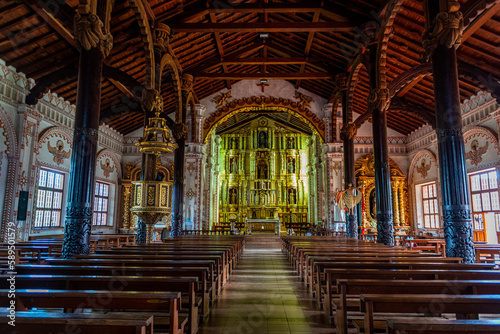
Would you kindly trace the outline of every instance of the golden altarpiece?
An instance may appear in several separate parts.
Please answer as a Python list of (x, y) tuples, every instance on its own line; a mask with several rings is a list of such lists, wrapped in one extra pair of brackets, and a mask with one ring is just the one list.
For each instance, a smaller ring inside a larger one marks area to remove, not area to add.
[[(370, 232), (377, 232), (375, 183), (374, 164), (373, 154), (368, 154), (358, 159), (355, 165), (355, 173), (357, 185), (361, 190), (363, 194), (365, 213), (362, 220), (363, 227)], [(407, 234), (410, 229), (410, 225), (407, 179), (393, 160), (389, 158), (391, 180), (394, 230), (396, 234)]]
[(308, 144), (310, 135), (266, 117), (261, 116), (241, 125), (236, 128), (229, 129), (219, 134), (221, 138), (220, 157), (221, 166), (220, 170), (219, 225), (223, 227), (232, 226), (241, 230), (247, 228), (246, 222), (251, 221), (279, 220), (282, 228), (305, 229), (308, 225), (308, 182), (307, 178), (308, 156)]

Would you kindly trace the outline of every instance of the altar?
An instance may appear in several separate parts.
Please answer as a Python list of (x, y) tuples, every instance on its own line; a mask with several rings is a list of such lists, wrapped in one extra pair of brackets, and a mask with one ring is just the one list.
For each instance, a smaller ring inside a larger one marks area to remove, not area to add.
[(279, 219), (249, 219), (247, 218), (245, 222), (246, 230), (248, 234), (255, 233), (273, 233), (279, 235), (281, 231), (281, 223)]

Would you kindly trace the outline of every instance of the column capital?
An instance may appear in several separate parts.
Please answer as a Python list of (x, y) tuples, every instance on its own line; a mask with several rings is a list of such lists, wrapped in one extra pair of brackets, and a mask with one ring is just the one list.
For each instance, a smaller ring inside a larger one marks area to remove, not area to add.
[(335, 83), (337, 87), (338, 90), (341, 91), (347, 90), (348, 81), (348, 77), (347, 73), (340, 73), (335, 76)]
[(192, 75), (185, 73), (182, 74), (181, 83), (181, 90), (184, 92), (188, 92), (192, 90), (193, 88), (194, 77)]
[(159, 91), (155, 89), (145, 89), (147, 90), (143, 90), (143, 94), (141, 99), (141, 103), (143, 107), (147, 112), (151, 112), (155, 110), (161, 113), (163, 110), (163, 99)]
[(459, 11), (460, 3), (455, 1), (442, 1), (439, 9), (440, 11), (434, 18), (433, 15), (428, 7), (430, 7), (425, 0), (426, 23), (427, 28), (423, 36), (423, 46), (425, 50), (425, 60), (427, 60), (431, 57), (438, 46), (442, 45), (448, 48), (453, 48), (457, 49), (460, 44), (464, 29), (463, 22), (463, 14)]
[(99, 17), (95, 14), (89, 13), (91, 14), (76, 14), (74, 18), (74, 36), (77, 45), (80, 49), (82, 48), (88, 51), (94, 48), (98, 48), (104, 57), (108, 56), (113, 46), (113, 38), (110, 32), (105, 28), (103, 23)]
[(164, 52), (166, 51), (169, 45), (171, 37), (171, 30), (169, 26), (165, 24), (156, 22), (153, 28), (153, 33), (154, 45), (159, 48)]
[(372, 110), (377, 109), (381, 111), (385, 111), (389, 108), (391, 100), (389, 89), (385, 88), (385, 89), (376, 88), (371, 91), (369, 96), (368, 101), (369, 110), (374, 111)]
[(352, 139), (356, 136), (358, 128), (358, 126), (353, 122), (348, 122), (342, 126), (341, 133), (340, 135), (342, 140), (348, 140)]
[(187, 138), (188, 130), (188, 128), (186, 124), (182, 123), (175, 123), (173, 129), (173, 133), (176, 140), (185, 139)]

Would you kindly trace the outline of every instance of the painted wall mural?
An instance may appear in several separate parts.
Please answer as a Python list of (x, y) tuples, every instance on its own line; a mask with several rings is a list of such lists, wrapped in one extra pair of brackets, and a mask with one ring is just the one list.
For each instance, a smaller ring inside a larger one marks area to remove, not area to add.
[(51, 146), (50, 141), (47, 144), (48, 151), (53, 155), (53, 161), (57, 163), (58, 166), (62, 164), (64, 164), (64, 160), (71, 157), (71, 150), (64, 151), (64, 142), (61, 140), (57, 140), (55, 147)]
[(469, 173), (475, 171), (498, 166), (500, 155), (500, 148), (499, 143), (494, 133), (486, 127), (481, 127), (477, 126), (464, 133), (465, 150), (466, 154), (466, 168)]

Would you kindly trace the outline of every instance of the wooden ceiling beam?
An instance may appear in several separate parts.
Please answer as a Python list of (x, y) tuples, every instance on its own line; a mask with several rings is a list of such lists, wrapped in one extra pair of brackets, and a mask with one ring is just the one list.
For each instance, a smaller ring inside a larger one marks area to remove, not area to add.
[(318, 22), (314, 23), (310, 22), (253, 22), (251, 23), (176, 23), (171, 25), (172, 29), (177, 32), (196, 33), (212, 33), (216, 32), (223, 33), (230, 33), (253, 32), (259, 33), (264, 32), (345, 32), (355, 30), (355, 25), (350, 23), (336, 22)]
[[(214, 32), (214, 36), (216, 44), (220, 59), (221, 61), (224, 57), (224, 54), (222, 42), (219, 32)], [(215, 13), (211, 12), (210, 11), (209, 15), (211, 23), (216, 23), (217, 21), (215, 15)], [(225, 81), (227, 89), (231, 89), (232, 84), (230, 80)], [(227, 65), (225, 64), (221, 64), (222, 66), (223, 72), (226, 73), (228, 72)]]
[[(312, 30), (311, 32), (309, 32), (304, 52), (304, 57), (308, 57), (314, 38), (315, 34)], [(316, 23), (317, 22), (318, 22), (320, 17), (319, 12), (315, 12), (313, 18), (312, 22)], [(304, 72), (306, 64), (301, 64), (301, 66), (299, 72)], [(295, 87), (295, 89), (299, 89), (301, 81), (297, 80)]]
[(230, 79), (233, 80), (256, 79), (263, 79), (261, 78), (270, 79), (295, 80), (303, 79), (301, 80), (320, 80), (329, 79), (333, 77), (329, 73), (321, 72), (316, 73), (198, 73), (194, 74), (195, 79), (218, 80), (226, 80)]
[(318, 58), (307, 58), (309, 57), (301, 58), (288, 58), (284, 57), (274, 58), (263, 57), (251, 58), (232, 58), (227, 57), (219, 63), (230, 65), (234, 64), (253, 65), (278, 65), (301, 64), (316, 63), (318, 64), (324, 62)]
[[(195, 20), (201, 19), (211, 13), (216, 14), (222, 13), (227, 14), (261, 13), (265, 14), (280, 13), (296, 13), (319, 12), (325, 17), (332, 20), (344, 22), (351, 21), (355, 21), (359, 26), (360, 22), (360, 15), (353, 15), (350, 11), (341, 9), (337, 6), (329, 6), (322, 1), (300, 1), (292, 3), (275, 3), (263, 2), (250, 4), (242, 3), (232, 3), (220, 1), (215, 2), (217, 7), (208, 8), (201, 4), (197, 4), (181, 14), (177, 15), (174, 22), (185, 23)], [(371, 17), (363, 17), (364, 20)]]
[(484, 12), (466, 27), (465, 28), (464, 32), (461, 39), (461, 43), (463, 43), (476, 32), (490, 19), (498, 12), (500, 11), (500, 1), (495, 1), (497, 2), (493, 6), (488, 9), (484, 10)]

